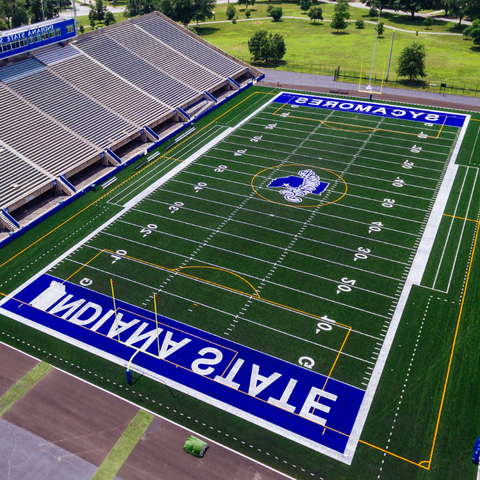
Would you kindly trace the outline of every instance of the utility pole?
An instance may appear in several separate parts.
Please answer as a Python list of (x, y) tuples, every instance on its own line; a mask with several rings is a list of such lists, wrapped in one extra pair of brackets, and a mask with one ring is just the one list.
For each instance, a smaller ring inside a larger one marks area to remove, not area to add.
[(392, 55), (393, 49), (394, 40), (395, 34), (395, 28), (393, 31), (391, 47), (390, 55), (389, 60), (387, 72), (386, 79), (386, 83), (388, 83), (389, 72), (390, 68)]

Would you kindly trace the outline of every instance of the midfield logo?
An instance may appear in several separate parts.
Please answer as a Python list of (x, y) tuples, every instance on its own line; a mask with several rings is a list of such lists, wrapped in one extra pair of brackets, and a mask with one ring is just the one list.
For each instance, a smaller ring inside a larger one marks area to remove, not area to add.
[(302, 203), (302, 197), (308, 194), (312, 194), (319, 195), (323, 193), (330, 183), (321, 181), (320, 182), (320, 177), (311, 170), (307, 170), (298, 171), (299, 176), (292, 175), (287, 177), (282, 177), (272, 180), (268, 186), (268, 188), (275, 188), (280, 187), (283, 189), (278, 192), (288, 201), (294, 203)]

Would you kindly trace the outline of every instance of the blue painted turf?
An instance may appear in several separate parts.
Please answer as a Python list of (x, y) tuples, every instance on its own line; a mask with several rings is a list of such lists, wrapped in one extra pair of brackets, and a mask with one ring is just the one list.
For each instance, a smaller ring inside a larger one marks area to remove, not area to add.
[(456, 127), (462, 127), (466, 119), (466, 115), (425, 110), (411, 107), (393, 106), (364, 101), (364, 102), (334, 98), (284, 93), (272, 100), (277, 103), (303, 106), (322, 109), (359, 113), (369, 115), (391, 118)]
[[(116, 299), (117, 320), (114, 313), (112, 298), (77, 285), (43, 274), (2, 305), (3, 309), (44, 327), (124, 360), (127, 363), (135, 351), (131, 346), (144, 349), (149, 355), (142, 351), (135, 356), (134, 362), (136, 366), (175, 381), (199, 393), (210, 397), (328, 448), (343, 453), (364, 396), (364, 391), (307, 369), (287, 362), (168, 318), (158, 315), (158, 340), (154, 313)], [(58, 294), (49, 297), (44, 294), (46, 290), (52, 291), (54, 284)], [(273, 399), (284, 401), (284, 409), (274, 404)], [(163, 351), (163, 359), (159, 359), (159, 346)], [(117, 325), (120, 326), (120, 343), (118, 339)], [(31, 306), (32, 301), (38, 308)]]

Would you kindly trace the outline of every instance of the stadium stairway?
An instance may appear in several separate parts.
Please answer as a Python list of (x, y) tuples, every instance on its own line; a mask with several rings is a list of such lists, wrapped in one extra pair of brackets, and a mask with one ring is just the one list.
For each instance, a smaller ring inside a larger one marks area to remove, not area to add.
[(2, 209), (1, 211), (0, 209), (0, 224), (9, 231), (13, 232), (17, 231), (20, 227), (18, 223), (10, 216), (6, 210)]

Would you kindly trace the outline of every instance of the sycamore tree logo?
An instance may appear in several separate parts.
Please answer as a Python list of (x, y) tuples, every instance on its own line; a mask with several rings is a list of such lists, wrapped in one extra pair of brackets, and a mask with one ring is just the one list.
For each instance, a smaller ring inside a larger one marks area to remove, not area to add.
[(282, 188), (279, 192), (288, 202), (295, 203), (302, 203), (302, 197), (310, 194), (319, 195), (323, 193), (330, 183), (321, 181), (319, 176), (314, 173), (311, 169), (298, 171), (298, 176), (293, 175), (286, 177), (282, 177), (272, 180), (268, 186), (268, 188)]

